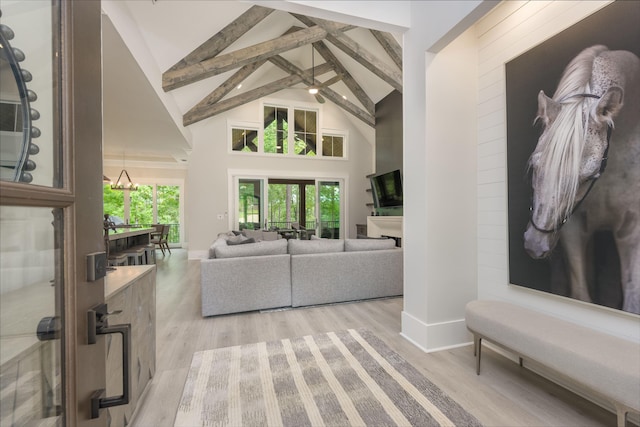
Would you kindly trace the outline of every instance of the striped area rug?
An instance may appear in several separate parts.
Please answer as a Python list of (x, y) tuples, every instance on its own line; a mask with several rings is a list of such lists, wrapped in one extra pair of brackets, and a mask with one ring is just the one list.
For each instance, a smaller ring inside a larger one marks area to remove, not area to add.
[(208, 426), (429, 426), (480, 426), (479, 422), (379, 339), (367, 330), (359, 329), (196, 352), (193, 357), (174, 425), (181, 427)]

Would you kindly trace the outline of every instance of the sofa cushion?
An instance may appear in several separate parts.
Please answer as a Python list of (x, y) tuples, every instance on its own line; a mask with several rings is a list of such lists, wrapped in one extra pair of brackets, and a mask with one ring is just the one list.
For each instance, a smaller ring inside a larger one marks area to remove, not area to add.
[(306, 240), (290, 239), (288, 242), (288, 252), (292, 255), (304, 254), (325, 253), (344, 252), (344, 240), (328, 239)]
[(250, 244), (217, 246), (215, 249), (215, 258), (221, 258), (245, 257), (252, 256), (287, 254), (287, 240), (276, 240), (274, 241), (262, 241)]
[(275, 231), (251, 230), (246, 230), (246, 229), (242, 232), (244, 236), (255, 239), (255, 241), (271, 241), (278, 240), (281, 236)]
[(392, 249), (396, 247), (396, 243), (394, 239), (390, 239), (346, 239), (344, 244), (345, 248), (345, 252), (358, 251), (364, 251), (379, 250)]
[(215, 252), (215, 248), (219, 246), (227, 246), (227, 240), (230, 236), (223, 236), (218, 238), (212, 243), (212, 244), (209, 249), (209, 259), (217, 258), (216, 257)]

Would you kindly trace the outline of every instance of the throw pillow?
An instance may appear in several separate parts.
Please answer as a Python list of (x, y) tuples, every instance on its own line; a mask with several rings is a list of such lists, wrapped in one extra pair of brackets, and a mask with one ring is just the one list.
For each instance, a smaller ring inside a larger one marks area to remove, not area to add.
[(247, 229), (243, 230), (242, 234), (248, 238), (254, 238), (256, 242), (262, 241), (263, 240), (262, 235), (263, 232), (260, 230), (250, 230)]
[(243, 236), (237, 236), (233, 238), (230, 238), (227, 242), (228, 245), (237, 245), (254, 243), (256, 242), (254, 238), (247, 238)]

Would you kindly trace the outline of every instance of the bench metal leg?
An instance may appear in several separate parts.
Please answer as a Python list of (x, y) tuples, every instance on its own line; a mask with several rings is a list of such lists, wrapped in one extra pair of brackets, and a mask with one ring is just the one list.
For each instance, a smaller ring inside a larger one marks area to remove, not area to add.
[(523, 358), (521, 357), (519, 357), (519, 366), (522, 367), (523, 367)]
[(476, 358), (476, 370), (478, 376), (480, 374), (481, 352), (481, 346), (482, 338), (476, 335), (474, 335), (474, 354)]

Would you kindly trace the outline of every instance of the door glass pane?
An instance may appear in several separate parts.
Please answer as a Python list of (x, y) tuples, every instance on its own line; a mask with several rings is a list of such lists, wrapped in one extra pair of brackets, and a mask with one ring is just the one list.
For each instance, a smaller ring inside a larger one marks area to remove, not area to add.
[(340, 183), (323, 181), (319, 183), (319, 197), (320, 237), (325, 238), (340, 239), (340, 221), (341, 217), (340, 212)]
[(0, 305), (0, 403), (1, 425), (14, 426), (39, 425), (55, 426), (63, 424), (62, 375), (62, 343), (60, 331), (62, 323), (62, 272), (55, 265), (62, 265), (60, 245), (62, 241), (61, 209), (0, 206)]
[(268, 227), (276, 227), (280, 229), (290, 229), (292, 223), (301, 223), (300, 210), (300, 192), (299, 185), (295, 184), (269, 184), (268, 211)]
[(130, 220), (130, 224), (136, 225), (147, 226), (153, 224), (153, 185), (139, 185), (137, 191), (126, 192), (130, 195), (130, 211), (129, 216)]
[(305, 185), (305, 196), (306, 200), (305, 207), (305, 226), (307, 230), (317, 230), (316, 211), (316, 196), (315, 185), (311, 185), (307, 184), (309, 185)]
[(238, 216), (239, 228), (240, 230), (247, 229), (253, 230), (262, 228), (262, 218), (261, 214), (262, 208), (261, 204), (262, 196), (261, 198), (262, 191), (261, 180), (249, 179), (239, 179), (239, 187)]
[(38, 0), (22, 1), (2, 0), (2, 23), (5, 29), (0, 36), (0, 108), (2, 112), (0, 131), (0, 179), (52, 187), (61, 187), (60, 116), (59, 97), (57, 93), (59, 86), (59, 43), (58, 8), (52, 5), (51, 0)]
[(170, 225), (170, 228), (168, 240), (169, 243), (178, 243), (181, 241), (180, 236), (180, 186), (164, 185), (157, 185), (157, 192), (156, 200), (157, 210), (157, 223), (166, 224)]

